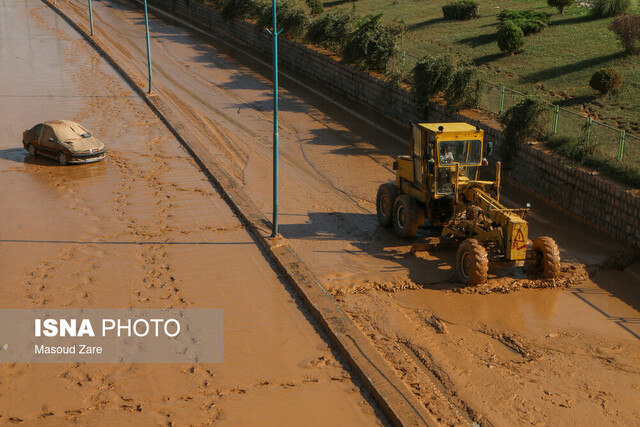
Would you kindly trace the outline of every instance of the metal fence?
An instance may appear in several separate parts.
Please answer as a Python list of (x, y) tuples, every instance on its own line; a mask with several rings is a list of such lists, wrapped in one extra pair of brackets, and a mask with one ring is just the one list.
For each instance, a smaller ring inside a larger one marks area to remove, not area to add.
[[(636, 168), (640, 168), (640, 137), (628, 134), (624, 131), (575, 112), (565, 109), (553, 104), (549, 104), (549, 118), (546, 122), (548, 126), (547, 131), (554, 135), (572, 137), (580, 136), (586, 138), (588, 143), (596, 144), (599, 156), (606, 160), (614, 160), (627, 163)], [(526, 97), (526, 95), (496, 84), (488, 82), (483, 82), (479, 96), (479, 108), (498, 115), (504, 112)]]

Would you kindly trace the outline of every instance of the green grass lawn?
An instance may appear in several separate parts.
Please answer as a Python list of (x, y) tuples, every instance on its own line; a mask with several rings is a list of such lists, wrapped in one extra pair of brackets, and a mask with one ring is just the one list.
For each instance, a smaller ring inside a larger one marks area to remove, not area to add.
[[(358, 14), (384, 13), (383, 21), (403, 20), (409, 28), (401, 47), (408, 54), (407, 65), (412, 68), (416, 57), (448, 53), (460, 59), (472, 61), (479, 67), (486, 81), (493, 82), (523, 93), (541, 95), (563, 107), (587, 114), (593, 118), (640, 136), (640, 56), (624, 56), (622, 47), (608, 27), (612, 19), (590, 19), (588, 8), (575, 6), (567, 7), (563, 16), (554, 8), (548, 7), (545, 0), (480, 0), (480, 18), (468, 21), (447, 21), (442, 18), (442, 6), (450, 0), (361, 0), (355, 3)], [(530, 9), (552, 13), (551, 25), (540, 33), (526, 37), (524, 51), (517, 55), (503, 56), (494, 40), (497, 29), (497, 16), (503, 9)], [(592, 74), (602, 67), (615, 67), (623, 75), (623, 86), (619, 92), (598, 98), (588, 84)], [(325, 10), (336, 7), (352, 8), (350, 1), (325, 1)]]

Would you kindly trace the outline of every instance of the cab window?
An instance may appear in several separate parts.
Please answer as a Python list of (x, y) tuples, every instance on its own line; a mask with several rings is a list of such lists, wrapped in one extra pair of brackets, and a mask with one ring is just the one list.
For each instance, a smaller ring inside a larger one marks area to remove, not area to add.
[(37, 124), (33, 129), (36, 137), (40, 137), (43, 128), (43, 124)]
[(438, 145), (439, 157), (439, 161), (440, 165), (445, 166), (452, 165), (456, 163), (463, 165), (478, 165), (481, 161), (482, 144), (480, 140), (458, 140), (456, 141), (439, 141)]

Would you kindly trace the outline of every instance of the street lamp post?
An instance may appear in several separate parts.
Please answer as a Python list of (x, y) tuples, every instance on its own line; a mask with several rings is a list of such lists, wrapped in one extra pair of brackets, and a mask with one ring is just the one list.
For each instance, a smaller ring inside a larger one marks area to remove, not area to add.
[(146, 39), (147, 54), (148, 62), (148, 75), (149, 85), (148, 94), (152, 93), (152, 67), (151, 62), (150, 41), (148, 15), (147, 0), (144, 0), (144, 13), (145, 17)]
[(92, 5), (92, 1), (90, 0), (88, 0), (89, 11), (90, 25), (90, 35), (92, 36), (94, 35), (93, 24)]
[(278, 121), (278, 61), (277, 42), (278, 36), (282, 30), (278, 31), (277, 26), (276, 0), (273, 0), (272, 6), (273, 18), (273, 31), (266, 30), (273, 36), (273, 72), (274, 98), (273, 102), (274, 110), (273, 150), (273, 224), (271, 237), (276, 237), (278, 234), (278, 186), (279, 164), (279, 158), (278, 154), (279, 148)]

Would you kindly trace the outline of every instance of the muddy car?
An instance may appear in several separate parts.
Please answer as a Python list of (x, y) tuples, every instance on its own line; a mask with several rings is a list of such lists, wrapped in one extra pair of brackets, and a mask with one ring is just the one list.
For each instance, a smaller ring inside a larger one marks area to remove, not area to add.
[(23, 146), (33, 157), (40, 155), (57, 160), (60, 165), (90, 163), (100, 161), (105, 158), (105, 146), (87, 130), (76, 122), (65, 120), (56, 120), (38, 124), (23, 133)]

